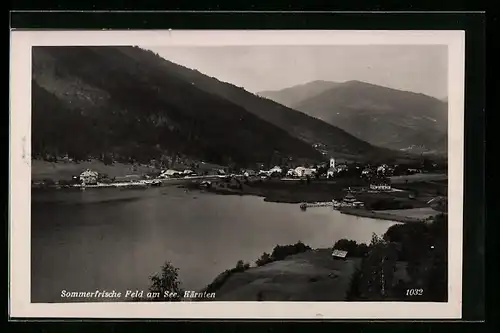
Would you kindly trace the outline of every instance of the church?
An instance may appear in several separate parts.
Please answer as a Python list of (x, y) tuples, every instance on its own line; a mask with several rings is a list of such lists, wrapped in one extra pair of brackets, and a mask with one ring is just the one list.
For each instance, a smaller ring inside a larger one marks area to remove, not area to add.
[(335, 160), (332, 156), (332, 158), (330, 158), (329, 170), (328, 168), (327, 172), (327, 178), (333, 178), (335, 174), (336, 172), (337, 174), (337, 170), (335, 166)]

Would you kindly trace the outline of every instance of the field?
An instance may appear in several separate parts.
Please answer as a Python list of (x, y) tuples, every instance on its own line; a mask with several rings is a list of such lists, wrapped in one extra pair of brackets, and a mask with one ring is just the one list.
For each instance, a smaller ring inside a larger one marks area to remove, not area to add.
[(110, 177), (117, 177), (136, 174), (143, 174), (160, 171), (152, 167), (128, 164), (116, 163), (112, 165), (106, 165), (99, 161), (94, 160), (76, 163), (74, 162), (58, 162), (56, 163), (38, 160), (32, 160), (32, 180), (36, 180), (51, 179), (55, 181), (62, 180), (69, 180), (72, 176), (76, 176), (86, 169), (91, 169), (100, 173), (106, 174)]
[(435, 181), (442, 181), (447, 180), (448, 176), (447, 174), (424, 173), (419, 173), (417, 174), (410, 175), (396, 176), (390, 177), (391, 184), (402, 184), (414, 182)]
[(270, 263), (260, 267), (254, 267), (244, 272), (232, 274), (216, 293), (216, 301), (227, 301), (232, 300), (247, 301), (343, 301), (349, 288), (349, 284), (354, 273), (361, 260), (359, 257), (346, 260), (336, 260), (332, 258), (330, 249), (321, 249), (290, 256), (283, 260)]

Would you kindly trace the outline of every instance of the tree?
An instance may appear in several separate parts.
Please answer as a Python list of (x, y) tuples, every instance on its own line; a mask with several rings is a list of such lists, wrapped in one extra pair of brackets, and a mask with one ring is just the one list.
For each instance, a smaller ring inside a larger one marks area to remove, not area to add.
[(236, 265), (232, 270), (234, 272), (242, 272), (250, 268), (250, 264), (248, 263), (244, 263), (243, 260), (238, 260), (237, 264)]
[(371, 237), (370, 247), (375, 246), (382, 244), (385, 244), (386, 242), (383, 238), (379, 236), (375, 233), (372, 233), (372, 239)]
[(258, 266), (262, 266), (272, 261), (270, 254), (266, 252), (264, 252), (260, 258), (256, 260), (256, 265)]
[(348, 256), (357, 257), (364, 257), (368, 252), (368, 247), (366, 244), (362, 243), (358, 244), (356, 241), (344, 239), (339, 239), (335, 244), (333, 248), (336, 249), (343, 250), (348, 252)]
[(244, 266), (244, 264), (243, 260), (238, 260), (238, 261), (235, 268), (237, 269), (235, 270), (243, 270)]
[[(154, 275), (150, 277), (151, 285), (148, 290), (152, 293), (156, 293), (160, 297), (156, 297), (152, 300), (157, 301), (179, 301), (182, 294), (181, 284), (178, 278), (178, 268), (174, 267), (171, 263), (167, 261), (162, 267), (161, 272)], [(172, 293), (172, 292), (177, 293), (178, 297), (164, 297), (165, 292)]]

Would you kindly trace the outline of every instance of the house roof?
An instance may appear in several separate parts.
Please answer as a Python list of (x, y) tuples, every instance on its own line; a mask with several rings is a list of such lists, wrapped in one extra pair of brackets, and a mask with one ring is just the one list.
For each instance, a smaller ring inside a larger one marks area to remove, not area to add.
[(183, 172), (171, 169), (170, 169), (163, 171), (162, 174), (170, 174), (181, 173)]
[(337, 257), (344, 258), (346, 257), (348, 252), (343, 250), (334, 249), (332, 253), (332, 256)]
[(82, 176), (94, 176), (98, 175), (98, 172), (88, 169), (84, 171), (79, 175)]

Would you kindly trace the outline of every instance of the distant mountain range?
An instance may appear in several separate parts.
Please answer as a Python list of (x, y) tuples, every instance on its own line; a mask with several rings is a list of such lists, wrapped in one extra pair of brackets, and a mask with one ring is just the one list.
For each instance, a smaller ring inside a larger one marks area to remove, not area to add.
[(422, 94), (398, 90), (358, 81), (350, 81), (342, 83), (323, 81), (314, 81), (309, 83), (288, 88), (278, 91), (266, 91), (257, 94), (264, 97), (269, 98), (343, 129), (349, 133), (365, 141), (377, 146), (417, 153), (428, 152), (443, 154), (447, 153), (447, 102)]
[(293, 108), (300, 103), (312, 97), (314, 97), (327, 90), (337, 87), (340, 83), (328, 81), (318, 80), (307, 83), (280, 90), (274, 91), (263, 91), (258, 93), (258, 95), (272, 100), (291, 108)]
[(136, 47), (33, 47), (32, 106), (33, 156), (56, 155), (67, 154), (77, 159), (106, 154), (139, 161), (148, 161), (164, 155), (183, 155), (225, 165), (235, 164), (242, 166), (258, 162), (273, 163), (286, 159), (317, 161), (325, 157), (312, 145), (320, 143), (328, 155), (370, 158), (396, 155), (392, 151), (376, 147), (320, 120), (248, 92), (243, 89), (165, 60), (152, 52)]

